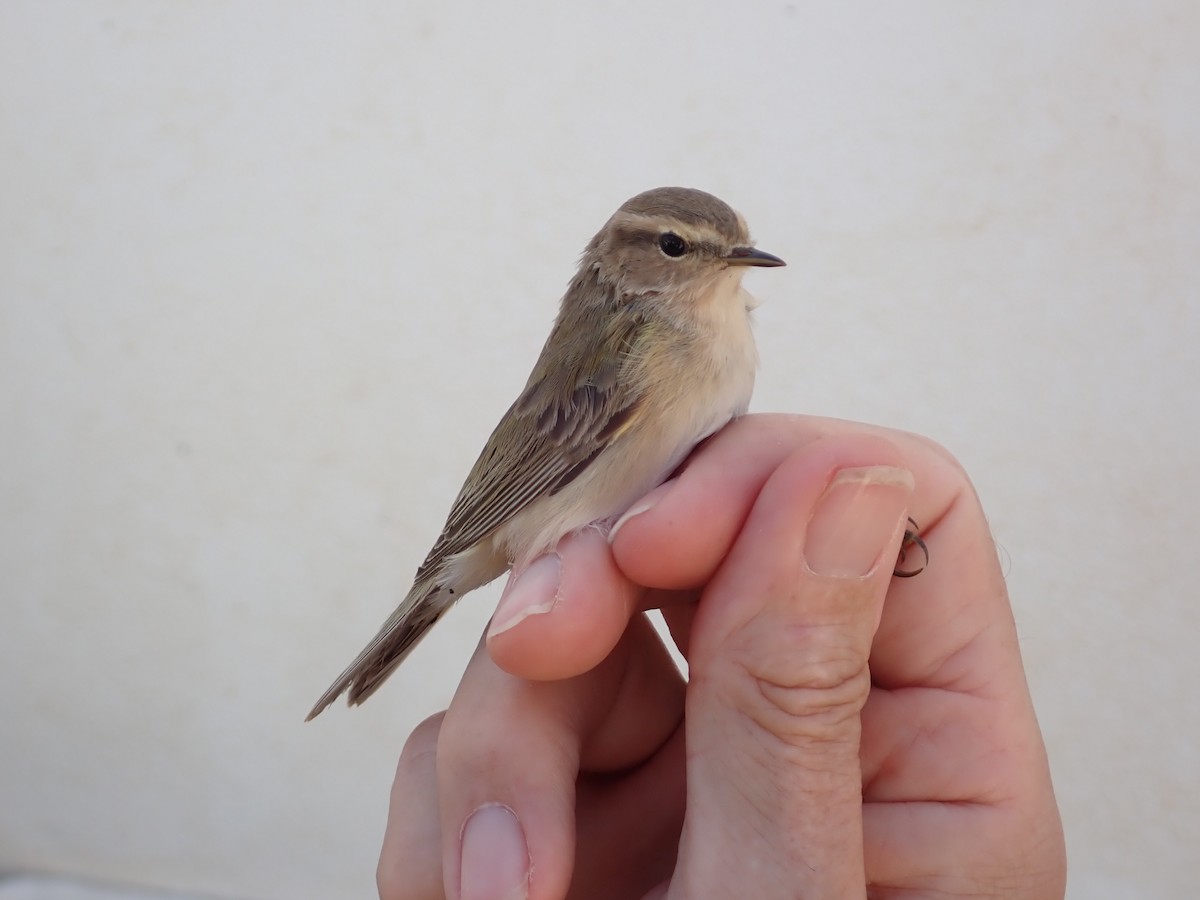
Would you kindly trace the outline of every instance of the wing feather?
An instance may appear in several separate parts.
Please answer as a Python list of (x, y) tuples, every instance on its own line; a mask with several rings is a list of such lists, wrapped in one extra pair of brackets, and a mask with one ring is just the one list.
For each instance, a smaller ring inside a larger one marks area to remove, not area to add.
[[(646, 321), (629, 297), (619, 303), (612, 301), (563, 309), (525, 388), (497, 426), (474, 465), (450, 511), (445, 528), (416, 574), (419, 581), (440, 569), (451, 556), (466, 551), (540, 497), (559, 491), (581, 474), (615, 440), (633, 424), (642, 405), (637, 379), (630, 370), (641, 362), (638, 347), (645, 337)], [(564, 329), (597, 336), (583, 347), (561, 334)]]

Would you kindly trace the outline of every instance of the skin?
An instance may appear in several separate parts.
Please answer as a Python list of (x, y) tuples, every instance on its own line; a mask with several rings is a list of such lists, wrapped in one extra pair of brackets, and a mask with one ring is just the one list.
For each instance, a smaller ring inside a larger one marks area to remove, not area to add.
[[(511, 582), (448, 710), (417, 727), (400, 756), (378, 874), (380, 897), (398, 898), (853, 897), (1062, 897), (1065, 889), (1065, 845), (1044, 749), (1025, 680), (1012, 615), (992, 536), (966, 474), (945, 450), (918, 436), (851, 423), (794, 416), (751, 416), (739, 419), (696, 451), (680, 475), (648, 496), (649, 507), (620, 524), (611, 539), (591, 528), (565, 538), (539, 576)], [(931, 563), (916, 579), (891, 576), (908, 515), (922, 524)], [(639, 609), (660, 606), (690, 666), (690, 681), (680, 678)]]

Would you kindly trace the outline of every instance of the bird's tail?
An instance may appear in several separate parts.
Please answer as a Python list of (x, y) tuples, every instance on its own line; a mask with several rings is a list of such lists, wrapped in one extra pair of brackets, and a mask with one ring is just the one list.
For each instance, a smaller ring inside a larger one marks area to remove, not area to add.
[(379, 687), (407, 656), (425, 634), (453, 604), (454, 597), (441, 589), (433, 579), (416, 582), (404, 600), (382, 626), (378, 633), (321, 697), (307, 716), (306, 721), (313, 719), (342, 694), (348, 691), (348, 704), (356, 705), (364, 701)]

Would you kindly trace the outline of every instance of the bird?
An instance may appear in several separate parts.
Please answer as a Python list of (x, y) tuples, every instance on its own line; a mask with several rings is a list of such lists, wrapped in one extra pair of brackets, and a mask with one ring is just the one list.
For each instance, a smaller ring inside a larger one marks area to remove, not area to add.
[(557, 317), (524, 388), (493, 430), (450, 510), (444, 528), (416, 572), (412, 588), (368, 644), (319, 699), (305, 720), (312, 720), (343, 693), (353, 706), (370, 697), (459, 598), (511, 569), (518, 573), (572, 532), (596, 523), (610, 523), (650, 490), (665, 481), (696, 445), (748, 410), (758, 363), (750, 313), (758, 304), (741, 285), (747, 267), (783, 267), (783, 259), (754, 247), (744, 217), (713, 195), (694, 188), (662, 187), (640, 193), (623, 203), (585, 247), (576, 272), (561, 299)]

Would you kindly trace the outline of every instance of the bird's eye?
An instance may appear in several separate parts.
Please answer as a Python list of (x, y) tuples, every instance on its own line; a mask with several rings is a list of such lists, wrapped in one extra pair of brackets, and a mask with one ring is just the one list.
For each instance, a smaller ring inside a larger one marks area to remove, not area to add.
[(685, 240), (677, 234), (670, 232), (666, 232), (659, 237), (658, 244), (663, 253), (670, 257), (678, 258), (684, 255), (688, 251), (688, 246)]

